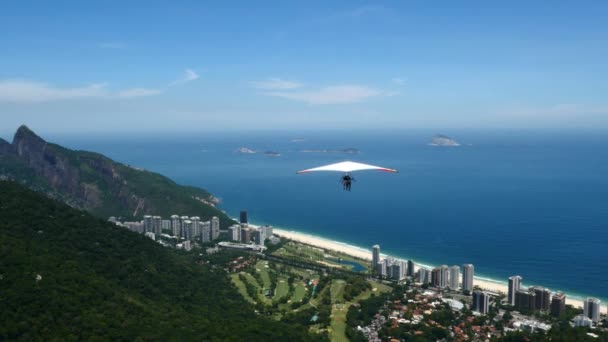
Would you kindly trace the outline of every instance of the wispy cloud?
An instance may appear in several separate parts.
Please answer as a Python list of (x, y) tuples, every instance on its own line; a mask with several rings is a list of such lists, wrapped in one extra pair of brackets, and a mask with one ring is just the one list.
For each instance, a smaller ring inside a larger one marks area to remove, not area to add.
[(157, 95), (162, 93), (162, 91), (158, 89), (140, 88), (130, 88), (118, 92), (114, 95), (118, 96), (116, 97), (125, 98), (141, 97)]
[(258, 89), (273, 90), (281, 90), (294, 89), (298, 88), (302, 86), (302, 84), (294, 81), (285, 80), (278, 78), (268, 78), (264, 80), (252, 82), (253, 87)]
[(391, 82), (397, 85), (404, 85), (406, 81), (405, 79), (401, 78), (393, 78), (392, 77)]
[(156, 95), (162, 92), (156, 89), (140, 88), (131, 88), (115, 91), (111, 91), (107, 89), (107, 84), (103, 83), (86, 85), (81, 87), (60, 87), (41, 82), (26, 80), (0, 80), (0, 102), (23, 103), (31, 103), (57, 101), (83, 99), (99, 98), (103, 99), (130, 98)]
[(186, 69), (180, 77), (169, 84), (169, 86), (172, 86), (184, 84), (195, 80), (200, 78), (200, 76), (198, 73), (191, 69)]
[(337, 86), (330, 86), (321, 88), (316, 90), (306, 91), (287, 91), (265, 92), (263, 95), (279, 97), (292, 100), (306, 102), (312, 104), (342, 104), (359, 102), (366, 99), (377, 96), (382, 94), (382, 91), (370, 87), (355, 85), (341, 85)]

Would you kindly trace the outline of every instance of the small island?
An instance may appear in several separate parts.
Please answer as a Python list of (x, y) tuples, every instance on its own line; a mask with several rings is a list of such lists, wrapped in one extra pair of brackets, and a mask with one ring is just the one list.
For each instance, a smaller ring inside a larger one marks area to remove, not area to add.
[(237, 149), (236, 152), (244, 154), (254, 154), (257, 152), (254, 150), (250, 149), (246, 147), (241, 147)]
[(455, 140), (447, 136), (439, 134), (438, 134), (433, 137), (431, 142), (429, 144), (430, 146), (447, 147), (454, 147), (461, 146), (461, 144)]
[(265, 151), (264, 154), (265, 156), (274, 157), (279, 157), (281, 154), (277, 152), (271, 151)]
[(361, 151), (355, 148), (346, 148), (344, 149), (308, 149), (302, 150), (299, 152), (308, 153), (340, 153), (353, 154), (357, 154)]

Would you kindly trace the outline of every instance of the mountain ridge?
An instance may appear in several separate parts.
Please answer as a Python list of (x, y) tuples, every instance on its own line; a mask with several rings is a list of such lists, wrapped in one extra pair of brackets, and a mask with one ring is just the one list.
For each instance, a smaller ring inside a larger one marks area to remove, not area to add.
[(115, 161), (101, 154), (87, 151), (73, 150), (48, 142), (23, 124), (15, 133), (12, 143), (0, 140), (0, 177), (16, 180), (32, 189), (45, 193), (50, 197), (60, 200), (76, 208), (86, 210), (103, 218), (118, 216), (128, 219), (139, 219), (145, 214), (161, 215), (167, 217), (173, 214), (195, 216), (208, 220), (213, 216), (218, 216), (223, 226), (230, 225), (234, 221), (214, 206), (214, 197), (204, 189), (180, 185), (168, 178), (156, 173), (135, 168)]

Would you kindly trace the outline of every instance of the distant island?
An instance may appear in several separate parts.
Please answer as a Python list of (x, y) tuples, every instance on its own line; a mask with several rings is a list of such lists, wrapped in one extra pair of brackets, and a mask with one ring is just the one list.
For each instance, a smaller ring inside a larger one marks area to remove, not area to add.
[(307, 141), (305, 139), (297, 138), (293, 139), (291, 139), (290, 142), (294, 143), (301, 142)]
[(449, 147), (454, 147), (461, 146), (461, 144), (455, 140), (447, 136), (439, 134), (438, 134), (433, 137), (431, 142), (429, 144), (430, 146)]
[(237, 149), (236, 152), (244, 154), (255, 154), (256, 152), (256, 151), (246, 147), (241, 147)]
[(310, 149), (300, 150), (300, 152), (307, 153), (340, 153), (353, 154), (357, 154), (361, 151), (355, 148), (346, 148), (344, 149)]
[(279, 157), (281, 154), (277, 152), (271, 151), (265, 151), (264, 154), (266, 156), (275, 157)]

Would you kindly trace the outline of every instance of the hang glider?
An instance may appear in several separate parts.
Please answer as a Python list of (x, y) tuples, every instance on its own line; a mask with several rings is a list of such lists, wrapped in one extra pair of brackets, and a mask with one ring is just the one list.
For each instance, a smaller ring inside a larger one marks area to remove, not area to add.
[(352, 182), (356, 180), (349, 173), (357, 171), (374, 170), (395, 173), (397, 172), (397, 170), (371, 165), (348, 161), (343, 162), (337, 163), (313, 168), (300, 171), (296, 172), (299, 174), (312, 172), (323, 171), (343, 172), (344, 174), (341, 178), (342, 185), (345, 191), (351, 191)]
[(377, 166), (348, 161), (343, 162), (337, 163), (308, 169), (296, 172), (299, 174), (312, 172), (323, 171), (329, 171), (349, 173), (351, 172), (369, 170), (375, 170), (394, 173), (399, 172), (393, 169)]

